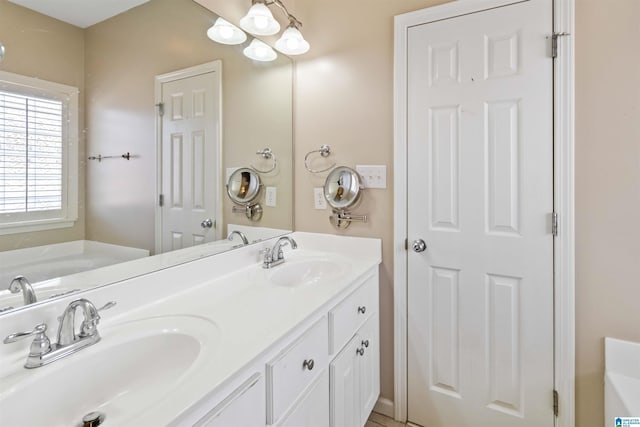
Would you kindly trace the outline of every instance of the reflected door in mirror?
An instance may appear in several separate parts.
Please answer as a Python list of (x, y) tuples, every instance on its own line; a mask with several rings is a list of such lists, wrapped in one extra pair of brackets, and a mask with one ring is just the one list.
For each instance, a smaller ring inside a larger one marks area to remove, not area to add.
[[(215, 62), (168, 75), (160, 76), (162, 96), (161, 133), (162, 159), (161, 221), (160, 234), (161, 248), (156, 248), (161, 252), (179, 249), (219, 239), (216, 221), (221, 206), (219, 186), (220, 160), (220, 137), (218, 132), (220, 121), (220, 60)], [(208, 70), (204, 74), (200, 70)]]

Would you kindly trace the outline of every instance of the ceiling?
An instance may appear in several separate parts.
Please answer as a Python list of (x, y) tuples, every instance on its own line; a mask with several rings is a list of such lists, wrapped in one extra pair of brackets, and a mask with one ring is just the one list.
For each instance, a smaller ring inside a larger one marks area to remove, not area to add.
[(146, 2), (150, 0), (49, 0), (45, 1), (41, 0), (8, 0), (11, 2), (76, 26), (83, 28), (88, 27)]

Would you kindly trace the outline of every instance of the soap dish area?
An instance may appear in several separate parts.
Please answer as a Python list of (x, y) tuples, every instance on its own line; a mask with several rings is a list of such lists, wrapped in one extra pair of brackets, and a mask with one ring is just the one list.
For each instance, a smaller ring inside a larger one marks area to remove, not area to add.
[(605, 341), (605, 373), (604, 377), (605, 387), (605, 420), (612, 425), (615, 418), (622, 417), (640, 417), (640, 343), (621, 340), (607, 337)]

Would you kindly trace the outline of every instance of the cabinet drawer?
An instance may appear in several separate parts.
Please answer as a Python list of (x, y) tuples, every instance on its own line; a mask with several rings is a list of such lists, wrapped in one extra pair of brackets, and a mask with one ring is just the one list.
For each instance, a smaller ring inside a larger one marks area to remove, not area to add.
[(364, 284), (351, 294), (341, 303), (329, 312), (329, 330), (330, 354), (335, 354), (348, 342), (358, 329), (373, 313), (378, 311), (378, 286), (377, 275), (373, 274), (365, 280)]
[(326, 315), (311, 327), (277, 358), (267, 364), (267, 422), (272, 424), (279, 420), (282, 415), (325, 368), (328, 362), (328, 329)]

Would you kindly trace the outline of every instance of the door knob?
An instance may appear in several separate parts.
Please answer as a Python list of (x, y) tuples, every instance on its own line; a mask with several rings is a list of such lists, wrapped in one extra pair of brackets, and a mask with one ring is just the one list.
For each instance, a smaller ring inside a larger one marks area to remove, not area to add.
[(207, 219), (202, 221), (201, 223), (201, 227), (206, 229), (207, 228), (212, 228), (213, 224), (213, 221), (209, 218)]
[(423, 252), (425, 251), (427, 247), (426, 243), (421, 239), (417, 239), (419, 240), (414, 240), (412, 243), (412, 249), (416, 252)]

